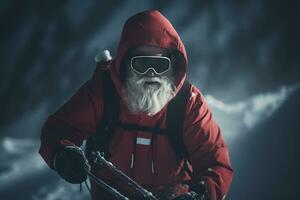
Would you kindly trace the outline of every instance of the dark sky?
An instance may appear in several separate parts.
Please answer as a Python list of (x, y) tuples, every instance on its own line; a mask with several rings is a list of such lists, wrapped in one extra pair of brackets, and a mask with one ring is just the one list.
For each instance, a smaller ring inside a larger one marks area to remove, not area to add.
[[(124, 20), (134, 14), (145, 9), (157, 8), (172, 22), (186, 46), (189, 58), (189, 79), (204, 93), (217, 121), (220, 125), (231, 152), (232, 162), (236, 173), (228, 199), (298, 199), (299, 193), (296, 187), (299, 176), (296, 159), (299, 155), (296, 145), (299, 129), (297, 114), (299, 110), (300, 56), (299, 57), (300, 31), (299, 23), (300, 15), (298, 1), (261, 0), (241, 1), (133, 1), (91, 1), (72, 0), (66, 1), (29, 1), (3, 0), (0, 4), (0, 103), (1, 107), (0, 120), (0, 148), (2, 152), (0, 158), (0, 193), (9, 199), (18, 199), (20, 194), (26, 192), (24, 199), (60, 199), (56, 196), (75, 190), (60, 181), (60, 190), (57, 186), (57, 177), (49, 172), (36, 153), (41, 126), (48, 114), (54, 111), (63, 103), (91, 76), (95, 66), (93, 57), (100, 51), (108, 48), (114, 56)], [(24, 176), (28, 178), (29, 174), (37, 178), (18, 194), (12, 194), (15, 186), (20, 189), (24, 186)], [(21, 177), (17, 165), (28, 165), (28, 169)], [(31, 159), (36, 168), (29, 165), (25, 158)], [(49, 182), (38, 177), (49, 177)]]

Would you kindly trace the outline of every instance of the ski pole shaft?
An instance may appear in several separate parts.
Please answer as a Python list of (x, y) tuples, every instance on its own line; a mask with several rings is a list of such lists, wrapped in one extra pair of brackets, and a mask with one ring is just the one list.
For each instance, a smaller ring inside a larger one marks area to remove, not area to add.
[(118, 199), (119, 200), (129, 200), (129, 199), (120, 193), (114, 188), (110, 186), (96, 176), (89, 171), (87, 172), (89, 177), (94, 181), (101, 187), (107, 191), (112, 195)]

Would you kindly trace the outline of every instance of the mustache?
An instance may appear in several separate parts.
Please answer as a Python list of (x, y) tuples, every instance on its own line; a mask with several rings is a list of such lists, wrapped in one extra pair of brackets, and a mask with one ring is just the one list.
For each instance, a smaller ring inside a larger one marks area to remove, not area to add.
[(150, 77), (152, 78), (148, 77), (144, 77), (136, 81), (137, 84), (142, 84), (146, 82), (155, 82), (162, 83), (167, 80), (165, 78), (155, 77)]

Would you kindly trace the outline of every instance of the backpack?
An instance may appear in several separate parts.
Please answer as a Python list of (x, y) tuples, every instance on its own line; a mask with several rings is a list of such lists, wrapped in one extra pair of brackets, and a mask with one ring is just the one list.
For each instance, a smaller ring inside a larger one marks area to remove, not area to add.
[(102, 82), (104, 102), (104, 107), (103, 116), (101, 122), (97, 125), (96, 132), (91, 137), (87, 139), (86, 146), (86, 154), (89, 159), (91, 151), (98, 151), (103, 152), (106, 159), (109, 159), (110, 155), (108, 149), (108, 147), (114, 135), (116, 128), (120, 128), (131, 131), (135, 131), (138, 130), (148, 132), (155, 134), (159, 134), (168, 135), (169, 140), (175, 152), (179, 163), (183, 160), (185, 161), (183, 166), (186, 171), (191, 177), (192, 171), (188, 165), (187, 162), (189, 158), (188, 152), (183, 142), (182, 134), (183, 128), (183, 124), (185, 115), (186, 105), (189, 99), (189, 93), (191, 85), (186, 79), (182, 87), (175, 97), (169, 102), (167, 112), (167, 117), (166, 122), (167, 128), (163, 129), (159, 127), (150, 127), (142, 126), (135, 124), (131, 124), (118, 121), (119, 113), (119, 100), (120, 98), (117, 93), (109, 73), (107, 69), (101, 69), (100, 76)]

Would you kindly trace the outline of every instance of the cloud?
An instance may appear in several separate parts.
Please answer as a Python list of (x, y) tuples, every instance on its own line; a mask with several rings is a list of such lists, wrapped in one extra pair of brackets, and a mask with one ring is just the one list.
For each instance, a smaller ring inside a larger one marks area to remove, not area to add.
[(266, 119), (272, 115), (288, 98), (291, 94), (300, 88), (300, 83), (290, 86), (283, 86), (275, 92), (270, 92), (258, 94), (247, 100), (229, 104), (227, 104), (217, 99), (210, 95), (206, 95), (206, 99), (209, 105), (217, 110), (227, 114), (241, 116), (244, 124), (247, 128), (252, 128), (258, 123)]
[(6, 160), (0, 163), (0, 169), (5, 169), (2, 171), (0, 171), (0, 188), (8, 187), (12, 184), (23, 180), (31, 176), (31, 177), (46, 169), (46, 165), (41, 159), (37, 152), (38, 146), (38, 139), (22, 139), (8, 138), (4, 138), (0, 144), (0, 149), (1, 153), (0, 160)]
[(67, 200), (86, 200), (90, 199), (90, 195), (87, 190), (83, 189), (84, 190), (80, 191), (79, 185), (72, 185), (61, 180), (50, 186), (48, 185), (44, 186), (37, 190), (37, 191), (32, 197), (33, 200), (58, 200), (62, 199)]

